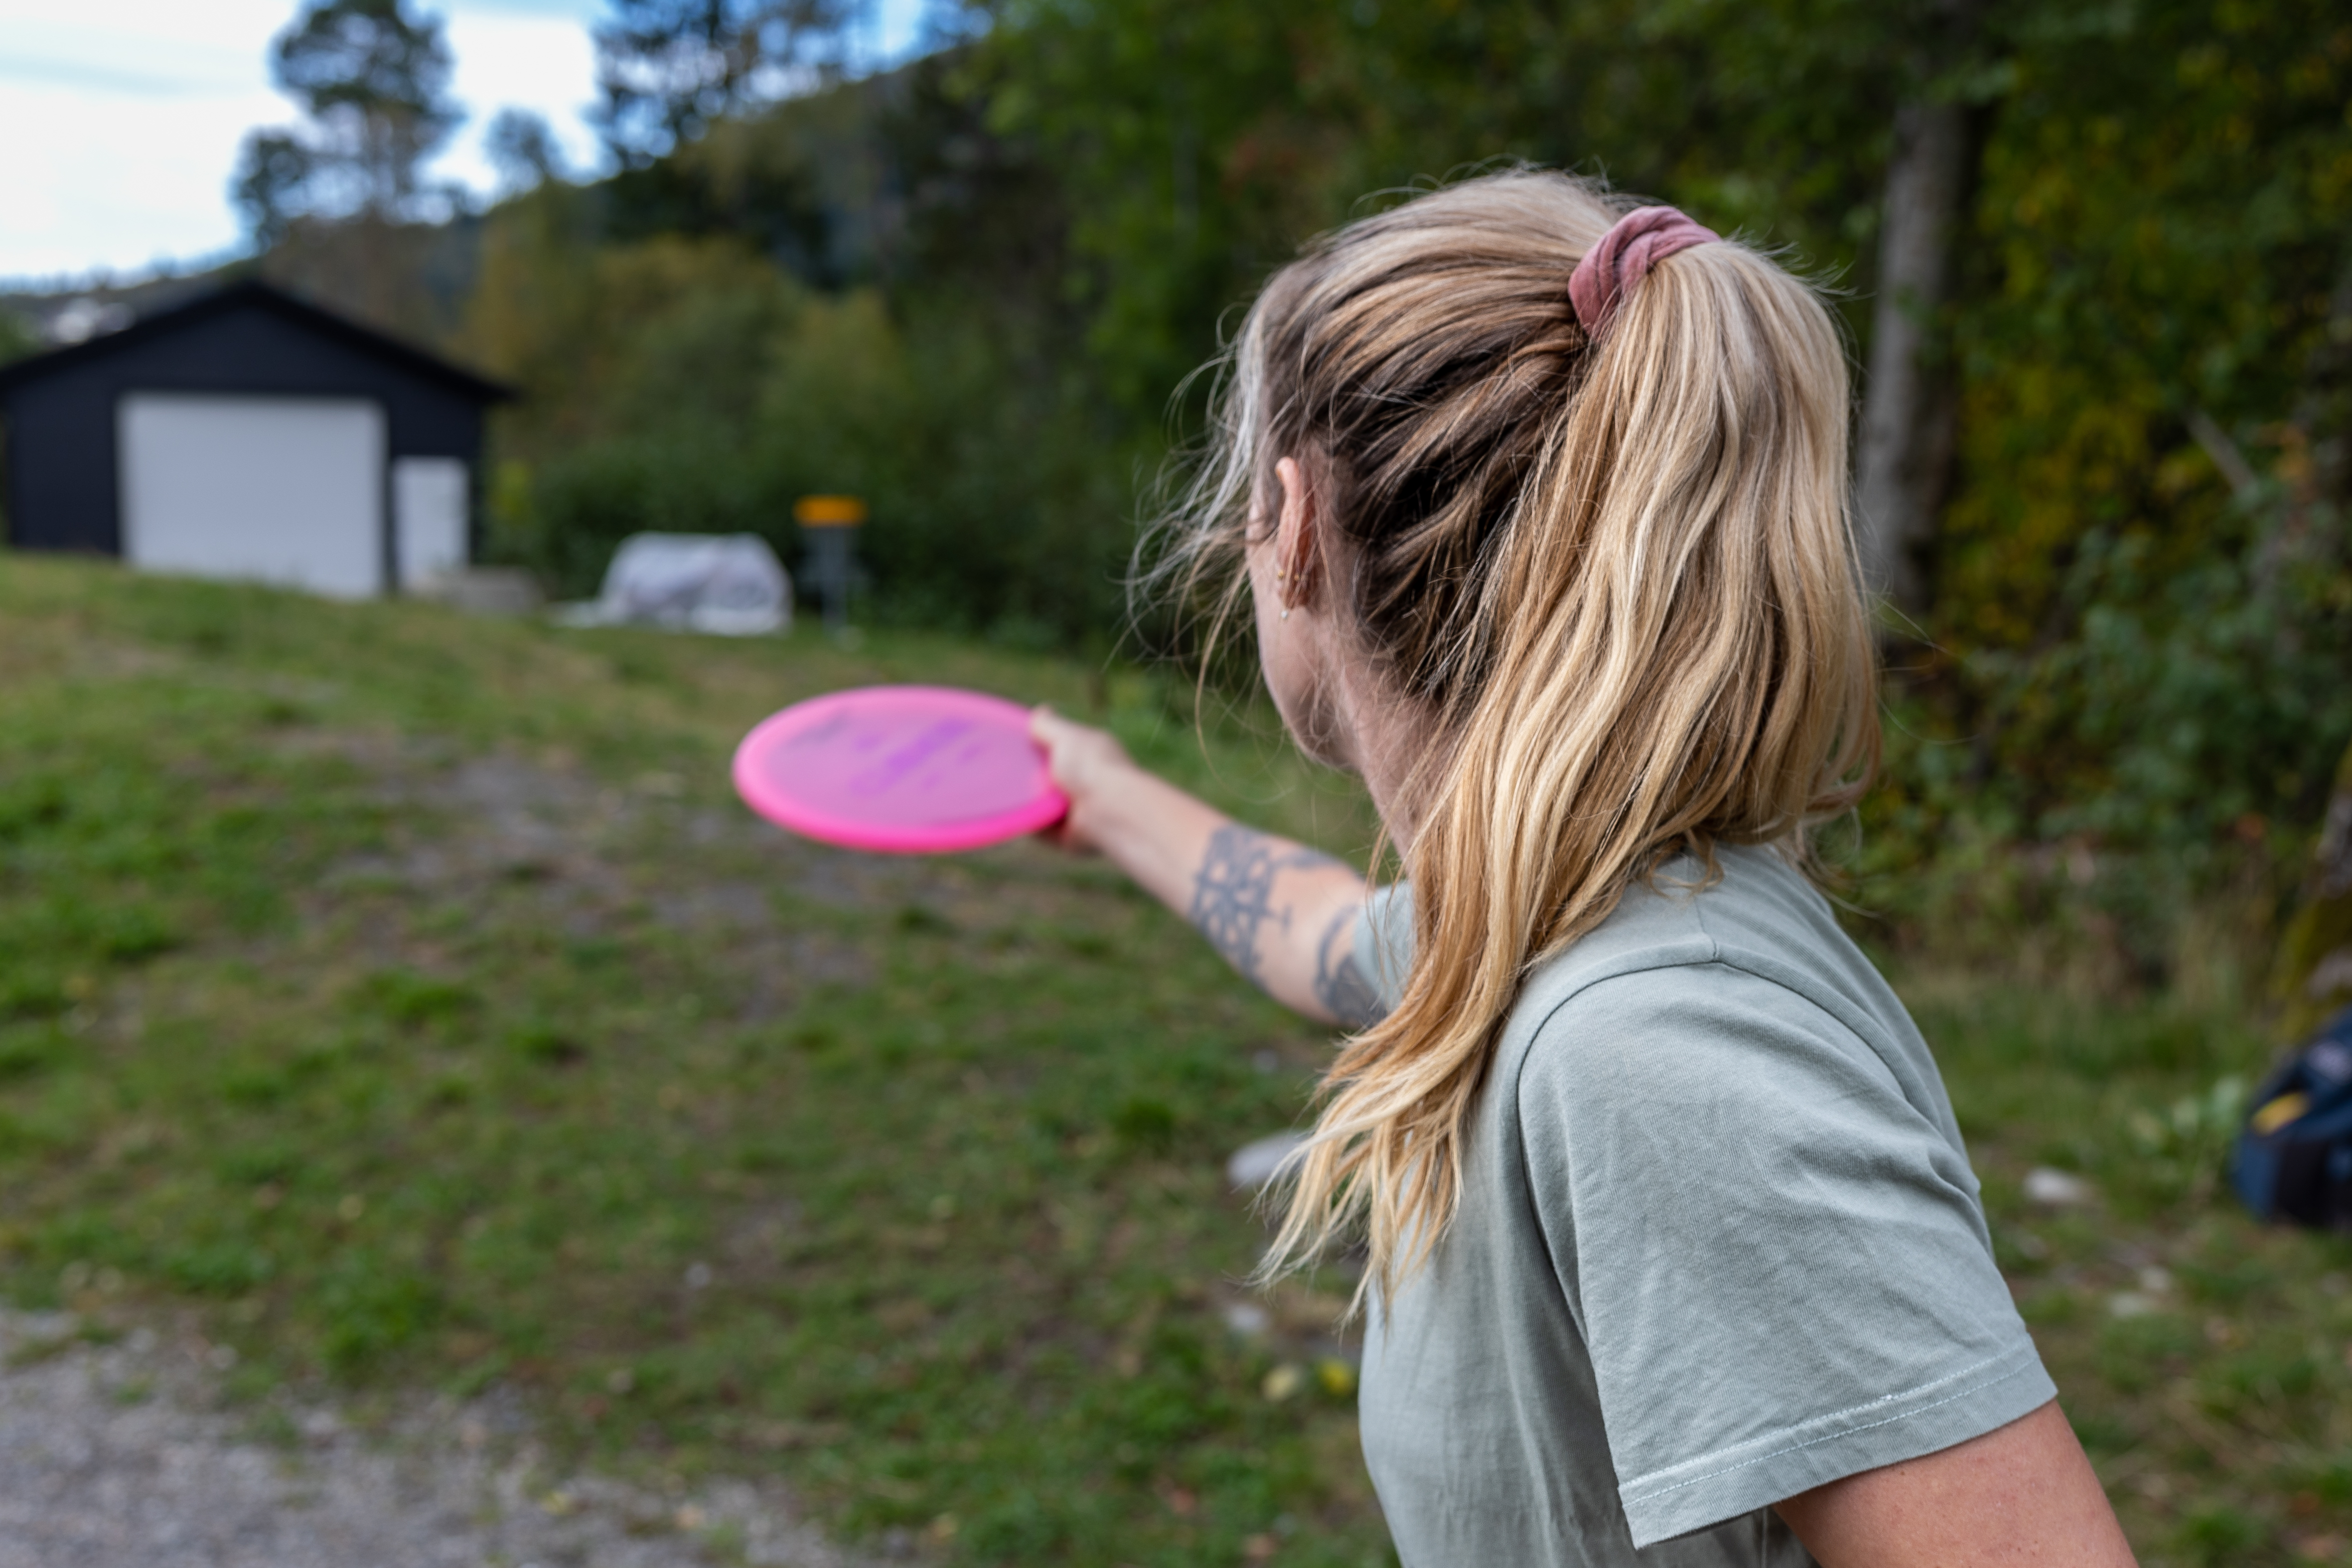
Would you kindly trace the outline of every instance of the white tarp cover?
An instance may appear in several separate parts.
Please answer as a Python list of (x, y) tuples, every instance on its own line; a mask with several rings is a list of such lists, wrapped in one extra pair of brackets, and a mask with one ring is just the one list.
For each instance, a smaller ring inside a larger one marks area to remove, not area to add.
[(792, 621), (792, 581), (769, 544), (755, 535), (710, 536), (648, 532), (625, 538), (608, 567), (598, 600), (571, 608), (562, 618), (573, 624), (640, 624), (726, 635), (753, 635), (786, 631)]

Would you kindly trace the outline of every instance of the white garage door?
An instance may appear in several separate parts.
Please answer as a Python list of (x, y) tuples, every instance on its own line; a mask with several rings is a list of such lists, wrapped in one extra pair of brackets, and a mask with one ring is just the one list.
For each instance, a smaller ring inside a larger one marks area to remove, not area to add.
[(119, 420), (124, 557), (139, 568), (214, 578), (268, 581), (341, 597), (375, 596), (383, 589), (384, 419), (379, 405), (360, 400), (133, 393), (121, 400)]

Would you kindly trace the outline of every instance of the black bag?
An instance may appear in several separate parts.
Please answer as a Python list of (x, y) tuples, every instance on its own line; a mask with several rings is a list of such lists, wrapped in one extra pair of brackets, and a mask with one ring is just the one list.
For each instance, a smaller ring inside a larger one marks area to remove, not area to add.
[(2347, 1009), (2263, 1083), (2252, 1097), (2252, 1109), (2234, 1145), (2231, 1177), (2241, 1197), (2258, 1217), (2352, 1232), (2352, 1009)]

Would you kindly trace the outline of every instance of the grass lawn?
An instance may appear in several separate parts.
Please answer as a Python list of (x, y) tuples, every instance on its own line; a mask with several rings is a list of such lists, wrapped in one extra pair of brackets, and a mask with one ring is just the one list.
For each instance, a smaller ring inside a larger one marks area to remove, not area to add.
[[(1327, 1040), (1264, 1001), (1106, 869), (1024, 844), (942, 862), (862, 859), (797, 842), (749, 819), (725, 786), (730, 746), (756, 718), (800, 695), (876, 680), (944, 680), (1056, 703), (1113, 725), (1145, 759), (1253, 820), (1360, 857), (1371, 829), (1359, 795), (1236, 721), (1198, 738), (1158, 682), (967, 643), (880, 633), (849, 652), (812, 635), (741, 643), (469, 620), (424, 605), (337, 606), (254, 590), (138, 580), (96, 565), (0, 557), (0, 1288), (104, 1322), (193, 1311), (239, 1356), (232, 1392), (266, 1413), (278, 1385), (330, 1380), (361, 1403), (418, 1389), (517, 1391), (557, 1443), (625, 1469), (779, 1471), (844, 1535), (906, 1531), (923, 1552), (969, 1563), (1381, 1563), (1388, 1552), (1357, 1453), (1335, 1285), (1291, 1287), (1250, 1324), (1238, 1287), (1264, 1229), (1222, 1178), (1232, 1148), (1295, 1121)], [(1926, 976), (1906, 986), (1947, 1063), (2011, 1273), (2075, 1417), (2147, 1563), (2352, 1562), (2352, 1245), (2252, 1226), (2216, 1193), (2217, 1082), (2258, 1067), (2263, 1044), (2219, 1007), (2104, 1006)], [(2097, 1196), (2074, 1208), (2030, 1204), (2021, 1179), (2038, 1165), (2079, 1172)]]

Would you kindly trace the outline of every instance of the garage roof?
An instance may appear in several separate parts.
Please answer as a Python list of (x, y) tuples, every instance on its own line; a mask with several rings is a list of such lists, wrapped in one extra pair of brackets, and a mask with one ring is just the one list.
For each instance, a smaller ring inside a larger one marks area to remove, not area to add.
[(246, 279), (142, 318), (128, 328), (0, 367), (0, 393), (37, 382), (49, 375), (105, 359), (221, 315), (253, 308), (267, 309), (304, 329), (402, 368), (456, 394), (483, 404), (513, 401), (519, 394), (510, 386), (478, 375), (384, 334), (310, 304), (257, 279)]

